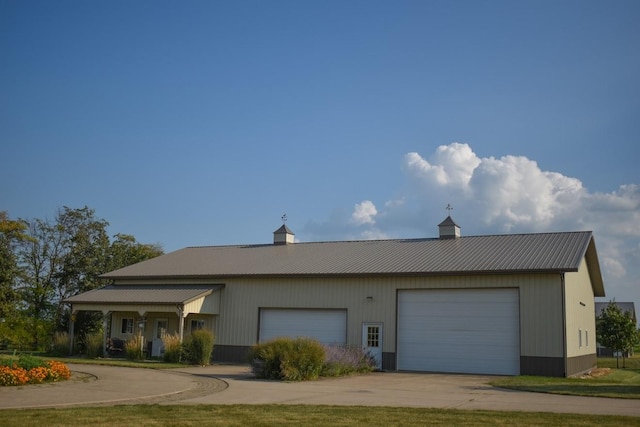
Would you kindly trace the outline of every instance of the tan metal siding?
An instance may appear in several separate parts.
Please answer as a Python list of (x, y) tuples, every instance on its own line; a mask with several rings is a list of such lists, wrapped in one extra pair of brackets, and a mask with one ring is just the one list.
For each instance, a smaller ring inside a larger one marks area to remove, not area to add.
[(200, 298), (184, 305), (184, 313), (187, 314), (193, 313), (212, 314), (212, 315), (219, 314), (220, 306), (220, 293), (221, 292), (217, 291), (203, 298)]
[(348, 309), (347, 328), (348, 344), (361, 345), (361, 327), (363, 322), (383, 322), (385, 330), (383, 352), (396, 352), (396, 295), (398, 289), (434, 289), (516, 287), (520, 289), (520, 309), (521, 355), (526, 356), (562, 356), (562, 314), (560, 274), (516, 274), (511, 275), (486, 275), (384, 278), (377, 277), (365, 278), (323, 278), (241, 279), (229, 280), (221, 293), (221, 308), (216, 330), (218, 344), (244, 346), (250, 346), (257, 342), (259, 308), (344, 308)]
[(519, 276), (520, 293), (521, 333), (522, 340), (521, 345), (521, 355), (539, 357), (563, 357), (563, 338), (562, 287), (561, 276), (557, 273), (547, 275), (541, 275)]
[(594, 293), (590, 278), (585, 260), (584, 259), (577, 273), (565, 273), (566, 323), (567, 321), (567, 357), (574, 357), (595, 354), (596, 350)]

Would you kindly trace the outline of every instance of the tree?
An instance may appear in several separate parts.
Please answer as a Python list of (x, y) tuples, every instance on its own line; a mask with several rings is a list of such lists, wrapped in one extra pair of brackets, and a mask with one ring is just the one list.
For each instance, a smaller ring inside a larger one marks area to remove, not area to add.
[(619, 367), (619, 356), (622, 355), (623, 361), (623, 367), (626, 367), (625, 362), (625, 353), (633, 348), (640, 340), (640, 335), (633, 320), (631, 312), (627, 311), (622, 311), (614, 301), (611, 301), (603, 310), (596, 320), (596, 327), (597, 339), (600, 344), (606, 347), (610, 348), (616, 352), (616, 366)]
[(160, 245), (156, 244), (142, 244), (137, 242), (134, 236), (126, 234), (116, 234), (110, 247), (107, 271), (112, 271), (121, 268), (149, 259), (162, 255), (163, 251)]
[[(100, 275), (162, 254), (160, 245), (139, 244), (131, 235), (116, 234), (112, 243), (107, 232), (108, 222), (95, 216), (95, 211), (87, 207), (73, 209), (66, 206), (59, 210), (53, 221), (39, 219), (11, 221), (5, 212), (0, 212), (0, 317), (6, 320), (0, 324), (0, 328), (11, 331), (10, 341), (17, 348), (47, 349), (55, 331), (66, 331), (69, 326), (69, 308), (63, 301), (69, 297), (102, 286)], [(95, 331), (102, 326), (102, 313), (80, 312), (76, 318), (75, 329), (78, 336), (82, 337)]]
[(16, 254), (16, 249), (19, 243), (25, 240), (27, 237), (24, 233), (26, 226), (23, 222), (9, 219), (7, 211), (0, 211), (0, 345), (2, 345), (8, 340), (13, 341), (14, 333), (17, 329), (15, 322), (17, 315), (18, 295), (15, 289), (15, 284), (22, 273)]
[(62, 300), (80, 292), (92, 289), (98, 286), (98, 275), (105, 271), (109, 246), (109, 241), (106, 229), (108, 222), (94, 217), (94, 210), (86, 207), (79, 209), (73, 209), (66, 207), (59, 211), (54, 222), (38, 219), (25, 222), (29, 239), (25, 240), (18, 251), (18, 258), (25, 272), (24, 277), (18, 283), (17, 290), (21, 296), (23, 312), (30, 321), (30, 327), (32, 332), (31, 343), (34, 348), (45, 348), (54, 331), (64, 328), (69, 313)]

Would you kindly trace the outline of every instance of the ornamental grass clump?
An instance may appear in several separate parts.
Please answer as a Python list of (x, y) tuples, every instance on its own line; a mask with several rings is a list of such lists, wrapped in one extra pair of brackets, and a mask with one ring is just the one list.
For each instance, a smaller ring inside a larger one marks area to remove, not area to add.
[(164, 349), (163, 360), (168, 363), (176, 363), (180, 362), (182, 354), (182, 344), (180, 341), (180, 337), (178, 333), (172, 334), (164, 334), (162, 338)]
[(185, 341), (183, 346), (184, 354), (186, 361), (191, 364), (204, 366), (210, 364), (211, 357), (214, 345), (214, 335), (209, 330), (201, 329), (192, 332), (190, 336)]
[(91, 334), (86, 335), (84, 341), (85, 352), (85, 356), (90, 359), (99, 358), (97, 357), (103, 356), (103, 343), (104, 337), (102, 331), (98, 331)]
[(322, 376), (338, 376), (349, 375), (355, 373), (362, 373), (371, 372), (376, 369), (376, 362), (369, 352), (358, 346), (325, 346), (326, 359), (322, 371)]
[(125, 342), (125, 352), (127, 360), (135, 361), (139, 361), (143, 360), (143, 350), (142, 346), (143, 340), (142, 336), (137, 335)]
[(0, 359), (0, 386), (15, 386), (29, 384), (35, 384), (52, 381), (66, 380), (71, 377), (71, 372), (65, 364), (55, 361), (45, 361), (39, 358), (28, 355), (22, 355), (17, 359), (12, 358), (4, 359)]
[(249, 358), (253, 373), (259, 378), (292, 381), (314, 380), (318, 378), (322, 370), (325, 358), (325, 352), (323, 347), (318, 341), (307, 338), (277, 338), (270, 341), (253, 346), (249, 354)]
[(67, 332), (56, 332), (53, 337), (52, 345), (51, 350), (51, 354), (54, 356), (66, 356), (69, 354), (70, 344), (70, 338)]

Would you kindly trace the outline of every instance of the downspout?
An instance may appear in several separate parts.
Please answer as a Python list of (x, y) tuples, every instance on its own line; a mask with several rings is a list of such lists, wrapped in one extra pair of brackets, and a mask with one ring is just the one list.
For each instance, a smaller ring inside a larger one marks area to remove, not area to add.
[(568, 359), (567, 336), (567, 329), (566, 306), (566, 298), (565, 279), (565, 275), (563, 271), (561, 274), (561, 283), (562, 305), (562, 314), (563, 336), (563, 360), (564, 370), (563, 377), (567, 377), (568, 367)]

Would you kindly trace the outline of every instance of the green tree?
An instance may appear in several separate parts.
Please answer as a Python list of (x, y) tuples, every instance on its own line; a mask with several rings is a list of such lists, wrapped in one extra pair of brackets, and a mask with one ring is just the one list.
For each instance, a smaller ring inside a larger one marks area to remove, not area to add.
[(622, 354), (623, 362), (623, 367), (626, 367), (625, 362), (625, 353), (633, 348), (640, 340), (640, 336), (633, 320), (631, 312), (627, 311), (623, 311), (612, 300), (596, 319), (596, 325), (597, 341), (604, 346), (610, 348), (616, 352), (616, 366), (619, 367), (619, 358)]
[(116, 234), (110, 246), (109, 253), (108, 263), (106, 272), (115, 270), (121, 268), (149, 259), (159, 256), (163, 254), (163, 250), (159, 244), (144, 244), (137, 242), (134, 236), (126, 234)]
[[(108, 222), (95, 216), (95, 211), (87, 207), (73, 209), (66, 206), (59, 210), (53, 221), (40, 219), (9, 221), (7, 213), (0, 213), (0, 306), (0, 317), (6, 320), (0, 328), (11, 330), (11, 343), (19, 348), (47, 349), (55, 331), (67, 331), (69, 325), (69, 308), (63, 301), (69, 297), (104, 285), (99, 275), (163, 254), (160, 245), (139, 244), (131, 235), (116, 234), (112, 243), (107, 232)], [(81, 312), (76, 316), (75, 335), (82, 338), (97, 331), (101, 326), (102, 313)]]
[(25, 273), (17, 288), (23, 304), (23, 313), (30, 321), (32, 334), (31, 343), (34, 348), (45, 349), (54, 331), (65, 328), (68, 317), (68, 310), (63, 303), (63, 299), (80, 292), (92, 289), (98, 286), (98, 275), (104, 272), (107, 261), (109, 241), (106, 229), (108, 222), (95, 218), (94, 210), (87, 207), (76, 209), (65, 207), (57, 213), (54, 221), (37, 219), (23, 222), (28, 226), (26, 231), (30, 238), (24, 241), (17, 255)]
[(22, 273), (16, 253), (18, 245), (28, 237), (25, 234), (26, 226), (23, 222), (9, 219), (7, 211), (0, 211), (0, 346), (5, 344), (8, 341), (15, 342), (15, 333), (18, 329), (16, 322), (18, 317), (17, 310), (19, 299), (18, 294), (15, 289), (16, 282)]

